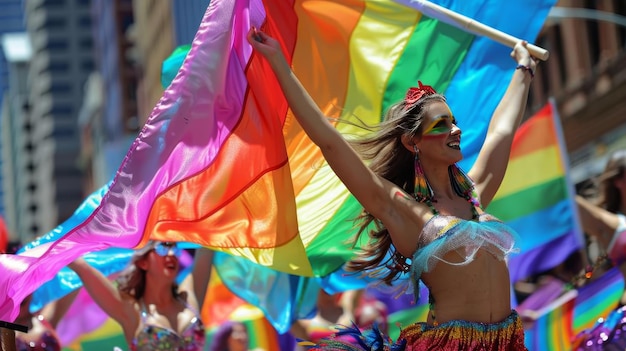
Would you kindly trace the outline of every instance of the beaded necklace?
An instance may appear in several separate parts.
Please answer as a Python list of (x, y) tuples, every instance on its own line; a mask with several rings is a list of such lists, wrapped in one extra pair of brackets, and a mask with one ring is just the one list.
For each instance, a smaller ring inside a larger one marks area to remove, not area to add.
[[(480, 205), (476, 199), (474, 197), (470, 196), (465, 196), (466, 200), (470, 203), (471, 207), (472, 217), (470, 220), (477, 220), (479, 216), (477, 209)], [(440, 215), (439, 211), (434, 207), (433, 202), (436, 202), (436, 200), (431, 199), (427, 199), (424, 201), (431, 210), (434, 216), (439, 215)]]

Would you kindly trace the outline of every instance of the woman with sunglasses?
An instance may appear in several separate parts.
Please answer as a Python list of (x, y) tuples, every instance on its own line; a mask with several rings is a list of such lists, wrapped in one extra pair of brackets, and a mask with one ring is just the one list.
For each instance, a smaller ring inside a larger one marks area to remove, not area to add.
[(183, 281), (179, 286), (175, 283), (180, 267), (178, 256), (182, 250), (175, 243), (151, 241), (141, 249), (136, 251), (129, 266), (116, 278), (115, 284), (80, 258), (69, 265), (80, 277), (86, 289), (93, 299), (106, 313), (120, 324), (129, 347), (132, 351), (165, 350), (192, 351), (203, 350), (205, 342), (205, 331), (200, 316), (200, 312), (209, 280), (213, 254), (210, 250), (203, 248), (196, 250), (192, 272)]

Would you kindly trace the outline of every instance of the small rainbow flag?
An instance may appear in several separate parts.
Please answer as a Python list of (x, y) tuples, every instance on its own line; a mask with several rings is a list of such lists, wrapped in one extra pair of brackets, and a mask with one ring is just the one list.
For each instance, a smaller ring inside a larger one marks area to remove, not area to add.
[(614, 310), (618, 307), (621, 298), (624, 292), (625, 285), (624, 278), (618, 267), (614, 267), (596, 279), (591, 281), (587, 284), (579, 289), (575, 304), (573, 311), (573, 322), (572, 327), (574, 336), (581, 332), (592, 327), (596, 324), (599, 318), (605, 318)]
[[(268, 63), (253, 52), (245, 37), (251, 26), (259, 27), (279, 40), (293, 69), (320, 108), (331, 117), (376, 124), (390, 104), (403, 97), (406, 90), (420, 79), (446, 95), (464, 131), (465, 167), (472, 164), (485, 135), (489, 119), (507, 85), (516, 65), (509, 57), (510, 49), (489, 39), (472, 35), (392, 0), (313, 1), (212, 0), (182, 67), (163, 95), (128, 152), (110, 186), (92, 212), (82, 212), (80, 218), (50, 241), (16, 256), (0, 256), (3, 273), (0, 277), (0, 319), (13, 321), (23, 298), (78, 256), (112, 246), (131, 248), (143, 245), (149, 239), (192, 242), (240, 256), (273, 269), (302, 276), (324, 276), (338, 268), (354, 254), (347, 240), (355, 232), (351, 221), (362, 209), (323, 160), (320, 151), (307, 137), (290, 112)], [(433, 2), (519, 38), (534, 40), (555, 0), (530, 0), (518, 3), (495, 0), (458, 1), (438, 0)], [(352, 136), (364, 132), (345, 123), (336, 126), (341, 133)]]
[(617, 308), (624, 289), (624, 279), (618, 267), (614, 267), (577, 290), (568, 290), (540, 310), (530, 313), (526, 313), (525, 331), (526, 345), (529, 351), (540, 351), (547, 350), (568, 351), (572, 350), (578, 337), (584, 338), (583, 332), (590, 332), (594, 327), (603, 327), (599, 322), (601, 318), (606, 318)]
[(513, 143), (507, 171), (501, 186), (487, 210), (494, 215), (514, 228), (521, 237), (519, 244), (521, 254), (512, 256), (510, 261), (511, 281), (515, 282), (532, 274), (541, 272), (560, 264), (572, 253), (581, 247), (584, 241), (573, 198), (573, 186), (566, 175), (568, 164), (558, 115), (552, 103), (549, 103), (522, 124), (516, 133)]
[(567, 351), (571, 350), (571, 342), (574, 335), (572, 329), (573, 312), (577, 293), (575, 289), (564, 294), (540, 311), (537, 311), (537, 316), (533, 319), (525, 319), (525, 344), (529, 351), (542, 351), (546, 350), (555, 351)]

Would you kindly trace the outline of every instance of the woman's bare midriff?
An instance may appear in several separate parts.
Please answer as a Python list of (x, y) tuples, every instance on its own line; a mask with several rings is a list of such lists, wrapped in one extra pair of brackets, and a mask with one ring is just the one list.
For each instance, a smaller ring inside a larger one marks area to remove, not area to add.
[[(511, 314), (509, 274), (506, 262), (498, 259), (487, 250), (481, 249), (470, 264), (455, 266), (440, 261), (431, 272), (422, 274), (422, 279), (429, 288), (431, 293), (435, 300), (434, 316), (439, 324), (452, 320), (461, 320), (485, 323), (493, 323), (502, 321)], [(451, 252), (444, 257), (447, 261), (456, 262), (460, 260), (460, 256), (455, 252)]]

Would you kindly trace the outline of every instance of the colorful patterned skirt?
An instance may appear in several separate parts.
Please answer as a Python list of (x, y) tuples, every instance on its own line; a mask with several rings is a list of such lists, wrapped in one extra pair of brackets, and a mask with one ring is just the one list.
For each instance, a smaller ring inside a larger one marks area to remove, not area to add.
[(490, 350), (495, 351), (526, 350), (524, 342), (524, 332), (522, 322), (517, 312), (513, 311), (505, 320), (495, 323), (485, 323), (462, 321), (449, 321), (436, 326), (432, 326), (425, 323), (416, 323), (402, 330), (399, 339), (407, 341), (405, 351), (430, 350)]
[(397, 342), (393, 343), (389, 338), (378, 331), (377, 328), (361, 331), (356, 328), (346, 328), (338, 331), (336, 335), (341, 336), (351, 335), (355, 341), (350, 344), (343, 341), (329, 339), (320, 342), (312, 350), (381, 351), (420, 351), (424, 350), (507, 351), (527, 350), (524, 343), (524, 332), (522, 322), (517, 312), (513, 311), (510, 315), (501, 322), (493, 323), (484, 323), (453, 320), (434, 326), (422, 322), (410, 325), (402, 330)]

